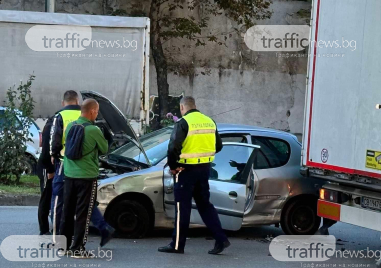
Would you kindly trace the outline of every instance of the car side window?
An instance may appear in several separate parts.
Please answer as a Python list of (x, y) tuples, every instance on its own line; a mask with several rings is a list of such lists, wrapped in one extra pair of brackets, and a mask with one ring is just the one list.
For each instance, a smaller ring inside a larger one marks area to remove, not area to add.
[(4, 115), (4, 110), (0, 110), (0, 131), (2, 131), (4, 127), (5, 120)]
[[(3, 130), (6, 123), (6, 118), (4, 116), (4, 110), (0, 110), (0, 131), (2, 131)], [(22, 126), (18, 118), (16, 118), (15, 122), (15, 126), (18, 130), (22, 130)]]
[(221, 134), (220, 137), (221, 135), (222, 142), (229, 142), (244, 143), (248, 143), (247, 138), (245, 134), (239, 135), (241, 134)]
[(18, 130), (22, 130), (23, 128), (23, 126), (21, 124), (19, 119), (17, 118), (16, 117), (15, 126)]
[(210, 180), (222, 181), (232, 183), (246, 183), (241, 179), (241, 175), (254, 149), (251, 147), (232, 145), (225, 145), (222, 150), (222, 151), (216, 154), (214, 162), (211, 165)]
[(254, 163), (254, 169), (263, 169), (274, 168), (286, 165), (290, 157), (290, 148), (289, 144), (285, 141), (280, 139), (272, 138), (268, 137), (252, 136), (252, 142), (253, 144), (261, 146), (256, 159)]
[(267, 169), (271, 167), (270, 163), (261, 150), (259, 150), (257, 156), (256, 160), (254, 162), (254, 169)]

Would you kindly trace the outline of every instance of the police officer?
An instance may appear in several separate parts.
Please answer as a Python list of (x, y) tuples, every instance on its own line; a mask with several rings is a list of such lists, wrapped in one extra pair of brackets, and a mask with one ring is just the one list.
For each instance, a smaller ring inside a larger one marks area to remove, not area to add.
[(194, 198), (200, 215), (206, 226), (210, 229), (215, 240), (215, 247), (207, 253), (212, 254), (218, 254), (231, 245), (223, 231), (221, 225), (217, 212), (213, 205), (209, 201), (210, 194), (208, 181), (211, 167), (211, 163), (214, 159), (214, 154), (222, 150), (222, 142), (217, 130), (215, 122), (210, 118), (198, 111), (193, 97), (186, 96), (180, 102), (180, 110), (183, 117), (176, 123), (170, 139), (168, 150), (168, 164), (175, 180), (174, 191), (176, 210), (175, 228), (172, 237), (172, 241), (169, 245), (159, 248), (158, 251), (169, 253), (184, 253), (187, 233), (189, 226), (192, 203), (192, 197)]
[(73, 122), (79, 118), (81, 113), (81, 108), (79, 105), (79, 97), (76, 91), (70, 90), (64, 93), (62, 104), (65, 107), (55, 115), (51, 129), (50, 146), (50, 154), (52, 158), (52, 162), (55, 166), (55, 174), (53, 180), (52, 190), (51, 211), (53, 226), (53, 235), (58, 234), (62, 211), (63, 203), (64, 182), (63, 159), (65, 147), (65, 131), (69, 123)]
[(41, 197), (39, 202), (38, 213), (38, 218), (40, 230), (40, 235), (51, 235), (49, 227), (49, 212), (51, 208), (52, 188), (52, 179), (54, 178), (55, 170), (55, 166), (51, 163), (50, 148), (50, 136), (51, 128), (53, 121), (54, 115), (47, 120), (42, 132), (42, 136), (41, 153), (38, 161), (37, 168), (39, 172), (39, 176), (42, 181), (42, 188)]

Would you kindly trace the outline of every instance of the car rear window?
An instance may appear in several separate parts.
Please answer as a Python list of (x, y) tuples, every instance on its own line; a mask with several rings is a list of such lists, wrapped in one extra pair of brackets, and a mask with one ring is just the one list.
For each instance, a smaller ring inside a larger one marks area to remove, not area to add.
[(4, 116), (4, 110), (0, 110), (0, 131), (2, 131), (4, 127), (5, 119), (3, 116)]
[(259, 153), (258, 153), (256, 161), (254, 165), (254, 169), (263, 169), (274, 168), (286, 165), (290, 157), (290, 148), (289, 144), (285, 141), (280, 139), (272, 138), (268, 137), (252, 136), (252, 144), (261, 146)]

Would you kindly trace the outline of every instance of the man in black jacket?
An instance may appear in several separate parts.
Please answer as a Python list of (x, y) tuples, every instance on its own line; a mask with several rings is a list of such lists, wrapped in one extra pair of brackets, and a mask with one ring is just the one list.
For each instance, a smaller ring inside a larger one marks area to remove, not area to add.
[(50, 148), (49, 142), (50, 140), (50, 132), (54, 117), (50, 117), (47, 121), (42, 132), (42, 149), (41, 154), (38, 161), (37, 168), (41, 182), (42, 186), (41, 199), (40, 197), (38, 212), (38, 218), (40, 231), (40, 235), (50, 235), (49, 226), (49, 213), (51, 205), (52, 189), (52, 180), (54, 176), (55, 170), (55, 166), (51, 163)]

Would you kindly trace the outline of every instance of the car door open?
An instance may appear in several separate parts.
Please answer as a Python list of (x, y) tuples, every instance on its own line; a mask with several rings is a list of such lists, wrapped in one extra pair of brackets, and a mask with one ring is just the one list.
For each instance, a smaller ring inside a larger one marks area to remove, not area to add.
[[(215, 155), (215, 159), (211, 166), (209, 182), (210, 190), (210, 201), (215, 207), (218, 213), (223, 229), (230, 230), (238, 230), (241, 228), (246, 202), (249, 195), (249, 191), (254, 191), (253, 184), (248, 183), (248, 178), (251, 178), (253, 173), (253, 165), (259, 146), (255, 145), (239, 143), (224, 143), (222, 151)], [(173, 190), (174, 187), (173, 176), (169, 174), (169, 170), (167, 166), (164, 170), (163, 184), (164, 190), (164, 205), (167, 216), (173, 218), (175, 217), (175, 204)], [(192, 201), (191, 223), (196, 224), (204, 224), (197, 210), (196, 203)]]

